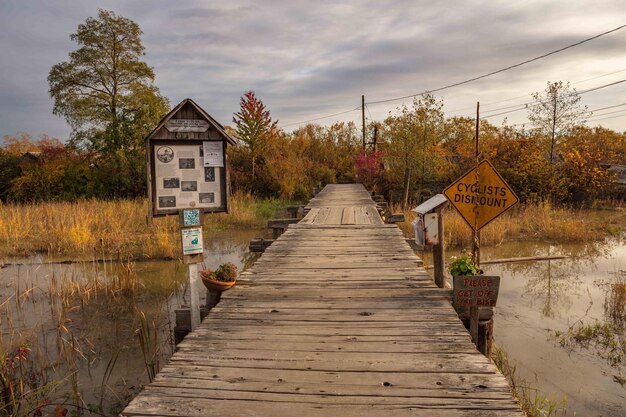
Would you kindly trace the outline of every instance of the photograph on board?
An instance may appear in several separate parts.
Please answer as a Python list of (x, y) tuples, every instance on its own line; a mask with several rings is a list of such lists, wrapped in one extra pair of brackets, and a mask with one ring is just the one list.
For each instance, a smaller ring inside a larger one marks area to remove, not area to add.
[(204, 170), (205, 182), (215, 182), (215, 167), (204, 167)]
[(157, 149), (157, 158), (160, 162), (165, 163), (167, 163), (171, 162), (174, 158), (174, 153), (171, 147), (163, 146)]
[(163, 188), (168, 189), (178, 189), (180, 186), (180, 182), (179, 178), (163, 178)]
[(160, 196), (158, 199), (159, 207), (164, 208), (175, 208), (176, 206), (176, 197), (174, 196)]
[(197, 181), (182, 181), (181, 188), (182, 191), (197, 191)]
[(199, 193), (199, 202), (205, 204), (210, 203), (214, 203), (215, 201), (215, 197), (214, 193), (210, 192), (212, 193)]
[(182, 169), (195, 169), (195, 159), (193, 158), (180, 158), (179, 161), (179, 168)]

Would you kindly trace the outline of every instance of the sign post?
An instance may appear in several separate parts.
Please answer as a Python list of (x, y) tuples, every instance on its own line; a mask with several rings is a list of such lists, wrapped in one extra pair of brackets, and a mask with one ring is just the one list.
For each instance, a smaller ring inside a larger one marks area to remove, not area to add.
[(500, 280), (500, 276), (455, 276), (453, 282), (453, 304), (456, 309), (470, 307), (470, 334), (473, 342), (478, 344), (478, 307), (494, 307), (496, 304), (499, 290)]
[(204, 261), (202, 226), (205, 213), (228, 212), (228, 170), (226, 150), (228, 145), (235, 145), (235, 141), (227, 134), (222, 126), (191, 99), (185, 99), (167, 114), (147, 137), (145, 141), (147, 170), (149, 211), (151, 217), (174, 215), (178, 215), (180, 220), (181, 242), (183, 262), (188, 265), (188, 274), (190, 293), (191, 330), (195, 330), (200, 322), (200, 313), (198, 264)]
[(444, 194), (452, 205), (459, 213), (463, 219), (473, 231), (478, 231), (519, 202), (519, 199), (489, 161), (484, 160), (459, 178), (444, 190)]
[[(479, 250), (480, 230), (496, 218), (518, 203), (519, 199), (489, 161), (483, 160), (472, 169), (463, 175), (444, 190), (444, 194), (472, 230), (473, 246), (474, 250), (473, 256), (475, 263), (479, 266), (480, 259)], [(478, 330), (479, 306), (491, 307), (496, 304), (494, 299), (493, 305), (476, 302), (471, 302), (463, 304), (456, 304), (455, 298), (455, 307), (469, 307), (470, 315), (470, 333), (474, 342), (478, 345)], [(456, 293), (457, 277), (454, 279), (454, 290)]]
[(202, 226), (204, 218), (199, 209), (180, 210), (181, 242), (183, 258), (183, 262), (188, 265), (188, 271), (190, 302), (191, 330), (195, 330), (199, 325), (201, 321), (200, 312), (200, 302), (198, 288), (199, 284), (198, 265), (203, 259), (203, 243)]

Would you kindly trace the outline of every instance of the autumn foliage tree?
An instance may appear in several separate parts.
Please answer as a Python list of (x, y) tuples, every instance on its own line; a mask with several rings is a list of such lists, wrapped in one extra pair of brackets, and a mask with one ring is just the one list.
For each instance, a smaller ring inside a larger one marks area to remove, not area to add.
[(559, 82), (548, 82), (546, 88), (543, 93), (536, 92), (531, 95), (534, 101), (529, 107), (528, 118), (533, 125), (547, 138), (547, 144), (546, 149), (549, 156), (549, 160), (552, 165), (555, 161), (555, 157), (560, 140), (570, 132), (577, 126), (584, 124), (585, 118), (588, 114), (587, 107), (580, 104), (580, 98), (575, 89), (570, 87), (569, 83)]
[(53, 114), (64, 117), (72, 129), (69, 145), (92, 152), (95, 158), (94, 163), (100, 166), (104, 174), (101, 179), (111, 195), (134, 195), (144, 189), (145, 171), (143, 161), (143, 139), (169, 109), (169, 103), (154, 84), (155, 75), (153, 69), (143, 62), (144, 48), (141, 39), (142, 31), (136, 23), (111, 11), (99, 10), (97, 18), (89, 17), (70, 37), (79, 47), (68, 55), (70, 60), (53, 65), (48, 76), (49, 92), (54, 102)]
[(236, 137), (249, 149), (251, 164), (251, 179), (253, 183), (256, 178), (256, 169), (258, 161), (272, 139), (277, 133), (277, 121), (272, 121), (270, 114), (261, 100), (257, 98), (253, 91), (248, 91), (240, 98), (240, 110), (234, 114), (233, 121), (236, 128)]
[(362, 183), (367, 189), (372, 190), (378, 193), (382, 193), (381, 186), (382, 184), (384, 171), (383, 152), (379, 150), (370, 152), (363, 151), (359, 152), (355, 160), (355, 169), (358, 181)]

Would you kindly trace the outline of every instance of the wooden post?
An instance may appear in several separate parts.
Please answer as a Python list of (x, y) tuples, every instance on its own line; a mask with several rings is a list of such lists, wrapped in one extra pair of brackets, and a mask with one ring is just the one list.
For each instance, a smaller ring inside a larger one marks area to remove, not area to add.
[(183, 250), (183, 262), (188, 265), (188, 276), (190, 300), (191, 331), (194, 331), (199, 325), (201, 321), (200, 314), (200, 309), (199, 292), (198, 288), (200, 279), (199, 274), (199, 263), (203, 262), (202, 224), (204, 223), (204, 213), (198, 210), (195, 216), (185, 217), (185, 212), (193, 212), (197, 210), (192, 209), (190, 210), (180, 210), (179, 215), (180, 228), (183, 235), (192, 230), (198, 230), (192, 237), (197, 237), (200, 241), (192, 244), (191, 248), (185, 248), (185, 241), (184, 237), (182, 242)]
[[(474, 199), (476, 201), (474, 209), (475, 213), (475, 220), (473, 234), (473, 259), (476, 265), (480, 266), (480, 231), (477, 230), (478, 206), (478, 198)], [(478, 166), (480, 162), (479, 133), (479, 123), (480, 119), (479, 112), (479, 102), (477, 102), (476, 113), (475, 138), (476, 175), (476, 197), (478, 197), (479, 184), (480, 180)], [(479, 312), (478, 306), (470, 306), (470, 333), (472, 341), (478, 346)]]
[(437, 210), (438, 226), (438, 237), (439, 239), (437, 244), (433, 245), (433, 253), (434, 275), (436, 285), (440, 288), (445, 288), (445, 265), (444, 232), (443, 209), (441, 208)]
[(377, 148), (377, 144), (378, 128), (378, 124), (375, 124), (374, 129), (373, 147), (373, 151), (376, 152)]
[(201, 321), (200, 318), (200, 306), (198, 286), (200, 280), (198, 272), (199, 272), (198, 263), (189, 263), (188, 266), (188, 270), (190, 290), (190, 298), (191, 320), (191, 330), (193, 331), (199, 327)]
[(366, 145), (366, 137), (365, 118), (365, 104), (364, 95), (362, 95), (362, 143), (363, 151), (365, 151)]
[(481, 320), (479, 323), (478, 336), (478, 340), (477, 347), (479, 351), (487, 357), (490, 358), (491, 356), (493, 341), (493, 318), (487, 320)]
[(475, 132), (475, 146), (476, 168), (476, 187), (474, 213), (474, 227), (472, 233), (472, 259), (478, 267), (480, 263), (480, 231), (477, 230), (478, 207), (479, 187), (479, 175), (478, 166), (480, 162), (479, 133), (479, 102), (477, 102)]
[(474, 344), (478, 345), (478, 332), (479, 314), (479, 310), (478, 306), (470, 306), (470, 315), (469, 319), (470, 323), (470, 333), (472, 341)]

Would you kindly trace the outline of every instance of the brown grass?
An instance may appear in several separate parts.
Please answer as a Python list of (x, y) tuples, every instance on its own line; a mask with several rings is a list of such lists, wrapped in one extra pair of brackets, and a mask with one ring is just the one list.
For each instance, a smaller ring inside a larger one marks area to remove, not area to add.
[[(498, 245), (506, 240), (525, 239), (544, 240), (559, 243), (573, 243), (600, 240), (608, 236), (617, 235), (626, 231), (626, 209), (618, 206), (611, 210), (578, 209), (562, 207), (555, 207), (548, 203), (519, 206), (505, 213), (486, 226), (481, 231), (481, 244), (486, 245)], [(453, 247), (467, 247), (471, 245), (471, 230), (455, 209), (451, 208), (444, 212), (446, 245)], [(406, 221), (399, 225), (406, 236), (413, 237), (411, 223), (415, 217), (415, 213), (406, 210), (405, 215)]]
[[(151, 223), (147, 216), (147, 199), (105, 201), (97, 200), (86, 200), (75, 202), (48, 202), (32, 204), (0, 204), (0, 257), (23, 256), (34, 253), (43, 253), (61, 256), (127, 259), (162, 258), (176, 258), (181, 250), (177, 216), (155, 218)], [(251, 228), (262, 227), (269, 218), (288, 202), (277, 200), (258, 200), (248, 194), (237, 193), (231, 197), (230, 214), (206, 215), (204, 229), (208, 231), (229, 228)]]

